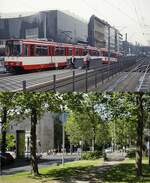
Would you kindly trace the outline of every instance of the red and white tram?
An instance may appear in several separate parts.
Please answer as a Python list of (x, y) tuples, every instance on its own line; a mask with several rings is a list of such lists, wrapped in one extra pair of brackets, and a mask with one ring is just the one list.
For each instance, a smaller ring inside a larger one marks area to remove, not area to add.
[(107, 49), (103, 48), (99, 49), (101, 50), (101, 55), (102, 63), (105, 64), (111, 64), (118, 61), (119, 53), (117, 52), (110, 52), (110, 60), (109, 58), (109, 54)]
[(100, 54), (97, 48), (90, 47), (86, 47), (81, 45), (76, 45), (61, 43), (51, 42), (47, 41), (27, 40), (8, 40), (6, 43), (6, 50), (5, 65), (8, 70), (25, 70), (25, 71), (42, 69), (57, 68), (63, 68), (67, 65), (67, 61), (73, 57), (78, 58), (85, 58), (83, 57), (87, 54), (87, 50), (93, 57), (96, 56), (100, 56)]
[[(7, 69), (7, 70), (14, 71), (20, 71), (18, 70), (24, 71), (37, 70), (55, 68), (65, 68), (67, 65), (67, 61), (72, 58), (74, 57), (78, 59), (78, 58), (82, 58), (84, 59), (87, 54), (88, 53), (92, 59), (96, 59), (97, 58), (102, 59), (102, 62), (105, 63), (108, 61), (108, 52), (103, 50), (100, 50), (96, 48), (90, 46), (76, 45), (64, 43), (59, 43), (46, 41), (34, 40), (17, 40), (14, 39), (6, 41), (6, 50), (5, 65)], [(115, 58), (111, 57), (111, 62), (117, 61), (117, 59), (115, 55), (111, 55)]]

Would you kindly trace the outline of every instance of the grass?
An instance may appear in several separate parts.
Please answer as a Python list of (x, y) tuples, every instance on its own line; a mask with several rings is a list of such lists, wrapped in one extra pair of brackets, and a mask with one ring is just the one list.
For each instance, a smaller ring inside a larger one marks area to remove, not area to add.
[(44, 168), (40, 168), (40, 174), (42, 174), (38, 177), (34, 177), (30, 175), (31, 174), (27, 172), (17, 173), (15, 175), (7, 176), (2, 176), (0, 179), (0, 183), (52, 183), (57, 181), (55, 180), (59, 180), (59, 181), (71, 183), (73, 177), (78, 178), (80, 179), (79, 174), (81, 175), (85, 173), (86, 173), (87, 176), (87, 171), (101, 164), (102, 162), (102, 160), (92, 160), (90, 161), (85, 160), (81, 161), (78, 161), (64, 164), (64, 166), (60, 165), (61, 166), (56, 166), (56, 165)]
[(119, 183), (119, 182), (124, 183), (140, 183), (138, 182), (150, 183), (150, 166), (148, 164), (148, 159), (145, 158), (143, 161), (143, 177), (142, 177), (139, 179), (136, 178), (135, 173), (135, 161), (134, 159), (130, 159), (125, 161), (119, 165), (113, 167), (109, 170), (106, 173), (103, 177), (104, 182)]
[(18, 173), (12, 176), (5, 176), (0, 178), (0, 183), (55, 183), (57, 182), (74, 183), (77, 181), (87, 181), (93, 183), (103, 182), (108, 183), (120, 183), (137, 183), (139, 182), (150, 183), (150, 168), (148, 164), (148, 159), (144, 159), (143, 162), (143, 176), (140, 180), (135, 178), (135, 160), (131, 159), (122, 162), (118, 165), (115, 165), (111, 167), (107, 165), (106, 166), (102, 166), (103, 161), (102, 160), (84, 161), (80, 161), (68, 163), (66, 163), (63, 168), (62, 165), (58, 166), (52, 166), (44, 168), (41, 168), (40, 171), (41, 175), (38, 177), (34, 177), (29, 174), (28, 172)]

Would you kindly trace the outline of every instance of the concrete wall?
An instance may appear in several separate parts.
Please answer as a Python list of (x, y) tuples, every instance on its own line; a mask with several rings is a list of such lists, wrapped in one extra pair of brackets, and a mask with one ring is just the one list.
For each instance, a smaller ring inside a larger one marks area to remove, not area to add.
[[(87, 23), (83, 22), (80, 20), (71, 16), (60, 11), (54, 10), (50, 10), (52, 11), (43, 11), (29, 16), (13, 18), (4, 18), (0, 19), (0, 39), (21, 38), (42, 38), (40, 39), (46, 38), (49, 40), (53, 40), (59, 42), (70, 42), (75, 43), (79, 41), (83, 41), (85, 42), (87, 41), (88, 33), (88, 28)], [(67, 35), (68, 33), (66, 32), (70, 31), (70, 35)], [(72, 38), (73, 39), (69, 39), (69, 36)]]
[[(38, 152), (46, 152), (50, 149), (54, 147), (54, 115), (51, 113), (45, 113), (41, 120), (39, 122), (38, 120), (37, 129), (37, 144)], [(30, 137), (30, 118), (29, 118), (19, 122), (13, 122), (10, 126), (8, 132), (9, 133), (16, 133), (16, 130), (25, 130), (26, 132), (26, 137)]]

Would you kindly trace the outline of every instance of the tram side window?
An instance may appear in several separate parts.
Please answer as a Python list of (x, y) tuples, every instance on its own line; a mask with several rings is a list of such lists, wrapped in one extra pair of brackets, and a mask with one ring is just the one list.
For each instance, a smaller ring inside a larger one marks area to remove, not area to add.
[(57, 47), (55, 49), (55, 56), (65, 56), (65, 48)]
[(28, 56), (28, 46), (26, 45), (24, 45), (24, 56)]
[(83, 51), (83, 56), (86, 56), (88, 52), (85, 48)]
[(36, 56), (48, 56), (48, 47), (46, 46), (37, 46), (36, 49)]
[(91, 51), (91, 56), (99, 56), (99, 52), (95, 50)]
[(69, 48), (68, 51), (68, 56), (72, 56), (72, 48)]
[(83, 50), (81, 49), (79, 49), (79, 55), (82, 56), (82, 54)]
[(79, 56), (79, 50), (80, 49), (76, 48), (76, 56)]
[(103, 52), (103, 56), (108, 57), (108, 52)]

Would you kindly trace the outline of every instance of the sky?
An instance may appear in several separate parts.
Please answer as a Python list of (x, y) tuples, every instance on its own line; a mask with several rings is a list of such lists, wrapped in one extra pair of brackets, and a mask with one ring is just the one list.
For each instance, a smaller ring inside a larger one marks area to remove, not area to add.
[(125, 33), (128, 33), (128, 40), (134, 44), (137, 42), (143, 45), (150, 45), (150, 0), (0, 0), (0, 15), (3, 15), (4, 13), (33, 12), (48, 10), (54, 9), (65, 10), (69, 11), (82, 19), (86, 20), (88, 22), (91, 15), (95, 15), (111, 24), (111, 25), (116, 27), (123, 34), (125, 39)]

